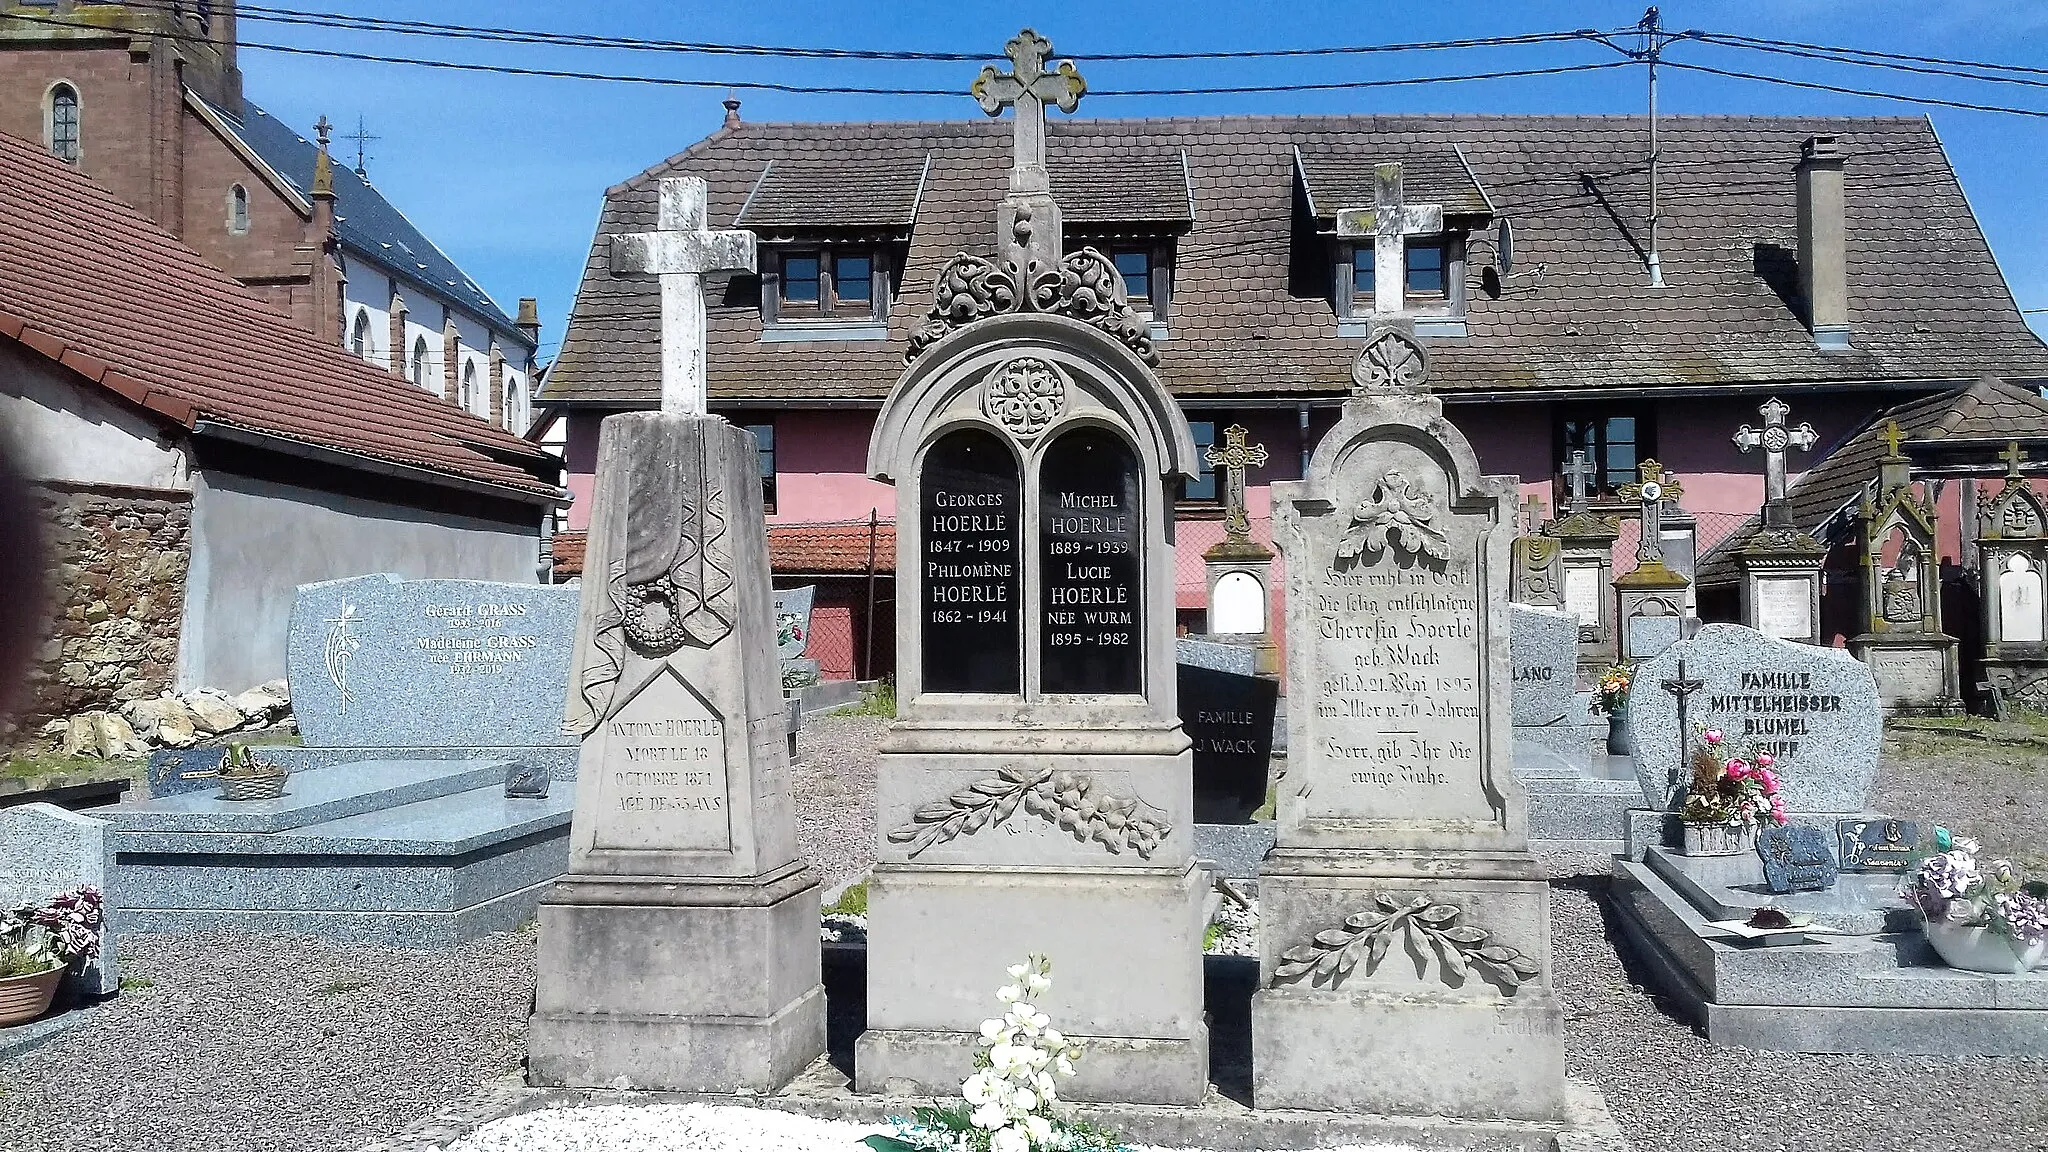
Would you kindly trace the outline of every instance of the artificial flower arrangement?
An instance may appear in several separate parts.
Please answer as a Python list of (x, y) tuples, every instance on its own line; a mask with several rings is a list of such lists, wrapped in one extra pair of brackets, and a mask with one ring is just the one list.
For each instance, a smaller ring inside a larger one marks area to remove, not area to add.
[(0, 948), (7, 955), (7, 967), (35, 966), (0, 975), (21, 975), (44, 971), (54, 966), (76, 967), (99, 954), (103, 917), (102, 896), (96, 888), (87, 886), (57, 895), (44, 904), (27, 903), (0, 914)]
[[(1899, 894), (1922, 913), (1930, 940), (1950, 965), (1989, 971), (2022, 971), (2048, 960), (2048, 883), (2024, 880), (2010, 860), (1992, 860), (1988, 866), (1979, 863), (1980, 844), (1974, 839), (1954, 836), (1947, 828), (1935, 827), (1933, 852), (1907, 867)], [(2008, 942), (2010, 955), (1988, 956), (1989, 967), (1966, 961), (1959, 941), (1944, 928), (1981, 929)]]
[(894, 1134), (869, 1136), (863, 1143), (881, 1152), (1121, 1152), (1125, 1145), (1114, 1134), (1059, 1114), (1058, 1082), (1074, 1075), (1082, 1048), (1058, 1031), (1032, 1001), (1050, 989), (1050, 962), (1036, 954), (1007, 970), (1013, 982), (999, 989), (996, 996), (1006, 1007), (1002, 1018), (983, 1021), (973, 1072), (962, 1085), (962, 1099), (939, 1107), (915, 1109), (910, 1119), (892, 1119)]
[(1721, 730), (1701, 728), (1699, 745), (1692, 758), (1692, 779), (1680, 810), (1682, 820), (1689, 824), (1784, 824), (1788, 821), (1775, 760), (1770, 754), (1739, 749), (1730, 744)]
[(1636, 672), (1636, 665), (1632, 663), (1621, 663), (1611, 667), (1600, 676), (1590, 710), (1610, 717), (1619, 713), (1625, 708)]

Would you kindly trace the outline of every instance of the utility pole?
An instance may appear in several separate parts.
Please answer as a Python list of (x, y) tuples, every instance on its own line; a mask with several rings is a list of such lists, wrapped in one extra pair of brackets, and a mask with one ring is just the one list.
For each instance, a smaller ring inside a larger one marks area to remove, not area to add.
[(1657, 99), (1657, 67), (1664, 42), (1659, 9), (1653, 6), (1648, 9), (1639, 26), (1644, 35), (1644, 48), (1640, 55), (1647, 63), (1648, 87), (1648, 109), (1650, 144), (1649, 165), (1649, 205), (1646, 260), (1649, 287), (1664, 288), (1659, 248), (1659, 168), (1661, 156)]

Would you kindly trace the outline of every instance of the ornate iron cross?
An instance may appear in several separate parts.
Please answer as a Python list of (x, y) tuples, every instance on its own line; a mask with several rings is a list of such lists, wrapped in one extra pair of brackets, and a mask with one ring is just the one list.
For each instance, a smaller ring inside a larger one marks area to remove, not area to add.
[(1071, 60), (1060, 62), (1052, 72), (1044, 67), (1053, 50), (1051, 42), (1027, 27), (1005, 45), (1005, 55), (1013, 62), (1014, 72), (1001, 74), (993, 65), (985, 66), (969, 90), (989, 116), (999, 116), (1004, 108), (1014, 107), (1011, 191), (1021, 192), (1049, 190), (1049, 179), (1045, 165), (1044, 107), (1048, 102), (1071, 114), (1086, 91), (1086, 84)]
[(1569, 495), (1569, 511), (1573, 514), (1584, 512), (1588, 504), (1588, 490), (1593, 479), (1597, 476), (1598, 468), (1587, 456), (1583, 450), (1573, 450), (1563, 470), (1567, 483)]
[(1406, 204), (1404, 197), (1403, 165), (1395, 161), (1375, 165), (1375, 207), (1338, 209), (1335, 220), (1338, 237), (1373, 237), (1375, 256), (1374, 312), (1392, 313), (1401, 311), (1404, 303), (1406, 238), (1412, 235), (1432, 235), (1444, 232), (1442, 204)]
[(652, 232), (611, 236), (613, 274), (655, 274), (661, 281), (661, 411), (673, 414), (703, 414), (708, 411), (705, 360), (706, 330), (702, 276), (707, 273), (723, 271), (753, 271), (756, 266), (756, 235), (747, 229), (712, 230), (707, 227), (707, 187), (703, 178), (688, 176), (661, 179), (657, 229)]
[(1761, 430), (1742, 424), (1732, 438), (1736, 447), (1745, 454), (1760, 447), (1765, 451), (1766, 477), (1766, 502), (1779, 505), (1785, 499), (1787, 485), (1786, 454), (1789, 448), (1809, 452), (1819, 439), (1811, 424), (1803, 422), (1795, 428), (1786, 426), (1786, 418), (1791, 409), (1780, 400), (1772, 397), (1758, 409), (1765, 419), (1765, 425)]
[(1682, 781), (1690, 778), (1687, 762), (1689, 741), (1688, 697), (1705, 687), (1703, 680), (1686, 677), (1686, 661), (1681, 657), (1677, 663), (1676, 675), (1661, 682), (1661, 688), (1676, 699), (1679, 746), (1679, 756), (1667, 782), (1666, 801), (1668, 805)]
[(1662, 562), (1661, 519), (1662, 506), (1667, 501), (1676, 501), (1685, 494), (1677, 478), (1655, 460), (1643, 460), (1639, 466), (1639, 480), (1622, 486), (1617, 492), (1623, 500), (1635, 500), (1640, 503), (1641, 533), (1638, 549), (1638, 563)]
[(1233, 424), (1224, 430), (1225, 442), (1220, 448), (1213, 444), (1208, 448), (1205, 459), (1212, 467), (1225, 469), (1225, 529), (1228, 540), (1233, 543), (1242, 543), (1248, 540), (1250, 528), (1245, 502), (1245, 480), (1247, 467), (1264, 465), (1269, 458), (1267, 449), (1262, 445), (1246, 444), (1247, 431), (1243, 426)]

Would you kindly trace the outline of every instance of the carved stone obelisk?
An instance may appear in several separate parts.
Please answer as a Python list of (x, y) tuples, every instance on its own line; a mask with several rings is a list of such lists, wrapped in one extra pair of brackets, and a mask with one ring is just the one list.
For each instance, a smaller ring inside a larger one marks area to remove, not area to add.
[(541, 904), (536, 1003), (528, 1035), (528, 1081), (535, 1086), (612, 1086), (681, 1091), (774, 1091), (824, 1051), (825, 1029), (818, 943), (819, 883), (796, 852), (761, 491), (752, 435), (704, 412), (701, 273), (754, 267), (752, 234), (704, 230), (704, 182), (675, 177), (663, 182), (659, 232), (614, 239), (615, 272), (648, 272), (692, 283), (663, 295), (663, 411), (614, 415), (602, 424), (582, 602), (564, 726), (582, 738), (569, 873)]

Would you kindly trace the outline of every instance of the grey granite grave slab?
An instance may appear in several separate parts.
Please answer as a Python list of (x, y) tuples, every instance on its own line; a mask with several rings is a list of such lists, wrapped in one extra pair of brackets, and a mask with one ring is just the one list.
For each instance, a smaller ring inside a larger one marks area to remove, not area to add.
[(1243, 646), (1182, 637), (1175, 640), (1175, 662), (1216, 671), (1249, 677), (1256, 674), (1256, 653), (1254, 649)]
[[(546, 771), (554, 780), (573, 780), (576, 775), (576, 750), (575, 746), (480, 749), (456, 747), (314, 748), (291, 746), (266, 746), (257, 750), (262, 758), (279, 764), (297, 775), (369, 761), (430, 761), (504, 764), (513, 761)], [(149, 792), (153, 798), (216, 790), (217, 780), (210, 775), (188, 775), (192, 773), (211, 773), (219, 764), (224, 748), (158, 750), (149, 765)], [(175, 750), (175, 757), (165, 755)]]
[(578, 594), (574, 587), (451, 580), (407, 581), (384, 573), (300, 586), (293, 610), (287, 648), (292, 704), (299, 730), (309, 746), (369, 748), (444, 746), (476, 748), (573, 745), (561, 730), (560, 701), (566, 696)]
[(1198, 861), (1215, 867), (1221, 876), (1232, 880), (1256, 880), (1259, 865), (1275, 844), (1274, 822), (1267, 820), (1245, 824), (1194, 824), (1194, 852)]
[(1822, 923), (1854, 936), (1918, 928), (1917, 915), (1896, 895), (1897, 877), (1873, 874), (1842, 875), (1832, 889), (1773, 894), (1766, 882), (1761, 859), (1753, 853), (1724, 857), (1691, 857), (1663, 848), (1650, 848), (1645, 857), (1645, 864), (1710, 920), (1745, 918), (1758, 907), (1770, 906), (1789, 912), (1812, 913)]
[[(0, 809), (0, 908), (28, 902), (41, 902), (61, 893), (88, 886), (99, 889), (110, 907), (113, 902), (107, 891), (113, 861), (104, 820), (39, 802)], [(118, 989), (119, 975), (115, 932), (103, 932), (99, 957), (86, 963), (74, 985), (87, 996), (110, 995)]]
[(275, 833), (501, 783), (510, 760), (430, 761), (377, 760), (350, 764), (346, 771), (313, 771), (289, 777), (284, 795), (270, 800), (228, 801), (211, 792), (191, 792), (112, 809), (106, 815), (111, 827), (121, 831), (217, 833)]
[(1578, 622), (1576, 616), (1557, 610), (1512, 603), (1510, 639), (1513, 692), (1513, 723), (1517, 726), (1548, 726), (1579, 718), (1572, 712), (1577, 693)]
[(1672, 774), (1685, 775), (1679, 757), (1677, 700), (1660, 685), (1676, 676), (1678, 659), (1686, 660), (1688, 676), (1704, 683), (1687, 701), (1690, 723), (1723, 730), (1732, 744), (1770, 753), (1777, 759), (1782, 794), (1791, 815), (1802, 820), (1867, 811), (1878, 762), (1884, 717), (1869, 668), (1843, 651), (1773, 639), (1738, 624), (1710, 624), (1639, 669), (1629, 705), (1635, 736), (1637, 776), (1646, 805), (1661, 809)]

